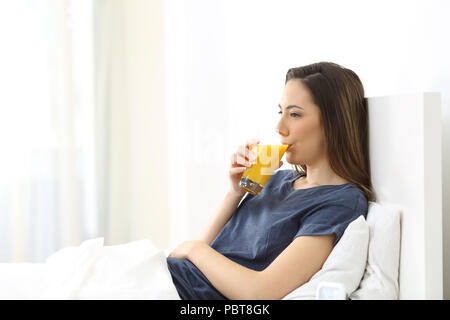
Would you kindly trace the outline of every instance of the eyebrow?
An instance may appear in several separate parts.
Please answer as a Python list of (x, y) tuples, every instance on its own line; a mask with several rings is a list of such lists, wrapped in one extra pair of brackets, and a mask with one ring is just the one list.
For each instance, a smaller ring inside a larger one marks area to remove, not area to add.
[[(295, 105), (290, 105), (286, 107), (286, 109), (297, 108), (305, 110), (303, 109), (305, 108)], [(278, 105), (281, 110), (282, 108), (280, 104), (279, 103)]]

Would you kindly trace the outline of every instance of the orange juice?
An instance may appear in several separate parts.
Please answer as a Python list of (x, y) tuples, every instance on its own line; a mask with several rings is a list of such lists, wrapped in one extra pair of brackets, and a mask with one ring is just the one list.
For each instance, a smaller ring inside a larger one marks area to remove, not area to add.
[(278, 167), (280, 161), (289, 145), (254, 145), (251, 150), (253, 153), (257, 155), (256, 163), (246, 169), (243, 174), (240, 184), (241, 188), (254, 195), (258, 195), (273, 173)]

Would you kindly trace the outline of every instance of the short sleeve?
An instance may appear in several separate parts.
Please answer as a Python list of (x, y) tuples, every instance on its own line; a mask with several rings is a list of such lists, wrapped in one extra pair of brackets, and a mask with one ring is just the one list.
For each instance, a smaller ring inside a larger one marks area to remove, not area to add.
[(294, 238), (301, 236), (314, 236), (335, 234), (335, 238), (333, 246), (339, 241), (348, 225), (354, 220), (359, 217), (361, 213), (352, 208), (341, 205), (327, 205), (308, 215), (304, 218), (300, 225), (300, 227)]

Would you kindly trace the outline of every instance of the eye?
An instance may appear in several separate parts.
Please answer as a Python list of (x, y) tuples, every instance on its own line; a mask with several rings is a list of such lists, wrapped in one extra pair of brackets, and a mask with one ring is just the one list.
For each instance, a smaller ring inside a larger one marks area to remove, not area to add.
[[(294, 118), (297, 118), (302, 116), (296, 113), (292, 112), (291, 114), (290, 112), (290, 116)], [(277, 112), (279, 113), (277, 114), (282, 115), (282, 111), (281, 110)]]

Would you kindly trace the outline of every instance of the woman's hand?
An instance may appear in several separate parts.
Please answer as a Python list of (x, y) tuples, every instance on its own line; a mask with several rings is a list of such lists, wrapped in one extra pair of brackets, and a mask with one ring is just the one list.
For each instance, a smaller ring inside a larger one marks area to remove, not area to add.
[(174, 249), (169, 255), (169, 257), (177, 258), (182, 259), (188, 259), (196, 247), (207, 244), (203, 241), (199, 240), (188, 240), (190, 241), (185, 241), (183, 242)]
[(256, 154), (250, 151), (252, 147), (260, 142), (258, 139), (251, 139), (246, 141), (246, 145), (241, 145), (238, 147), (236, 152), (232, 154), (231, 159), (231, 164), (229, 172), (230, 184), (230, 192), (237, 195), (241, 196), (245, 195), (246, 191), (241, 188), (239, 184), (243, 174), (247, 167), (251, 166), (252, 162), (256, 160)]

